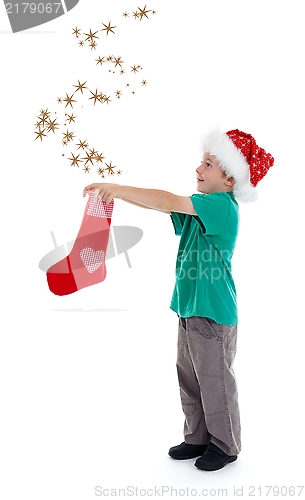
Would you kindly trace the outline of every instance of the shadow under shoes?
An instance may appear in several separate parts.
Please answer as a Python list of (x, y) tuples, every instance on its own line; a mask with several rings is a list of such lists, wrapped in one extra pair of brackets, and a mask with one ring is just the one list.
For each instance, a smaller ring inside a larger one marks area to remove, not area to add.
[(207, 447), (206, 452), (199, 458), (198, 458), (194, 464), (196, 467), (202, 470), (211, 471), (218, 470), (222, 468), (227, 464), (236, 460), (237, 459), (237, 455), (230, 456), (225, 453), (213, 443), (210, 443)]
[(170, 448), (168, 453), (172, 458), (180, 460), (194, 458), (204, 454), (207, 449), (207, 445), (198, 445), (188, 444), (184, 442), (179, 445)]

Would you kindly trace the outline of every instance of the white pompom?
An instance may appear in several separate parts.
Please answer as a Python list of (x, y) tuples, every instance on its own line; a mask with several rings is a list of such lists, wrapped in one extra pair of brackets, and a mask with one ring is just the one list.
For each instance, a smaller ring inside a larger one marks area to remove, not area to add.
[(242, 185), (236, 184), (233, 188), (233, 193), (236, 198), (236, 200), (245, 203), (249, 203), (257, 200), (258, 198), (258, 194), (256, 189), (251, 183), (247, 183)]

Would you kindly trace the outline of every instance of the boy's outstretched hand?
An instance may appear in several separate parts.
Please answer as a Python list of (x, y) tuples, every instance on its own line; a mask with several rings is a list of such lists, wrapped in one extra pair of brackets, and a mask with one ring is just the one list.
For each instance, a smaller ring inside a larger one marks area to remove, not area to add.
[(110, 183), (95, 183), (85, 187), (83, 193), (83, 198), (89, 191), (95, 191), (94, 196), (95, 202), (99, 198), (107, 204), (111, 202), (113, 198), (119, 198), (122, 196), (123, 186), (118, 184)]

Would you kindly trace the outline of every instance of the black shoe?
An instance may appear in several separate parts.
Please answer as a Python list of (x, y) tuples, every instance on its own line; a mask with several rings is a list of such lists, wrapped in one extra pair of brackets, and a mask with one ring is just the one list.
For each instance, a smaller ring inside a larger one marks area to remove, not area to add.
[(184, 442), (179, 445), (170, 448), (168, 453), (172, 458), (180, 460), (187, 459), (189, 459), (197, 457), (203, 454), (206, 450), (208, 445), (200, 445), (188, 444)]
[(211, 443), (207, 447), (206, 451), (201, 457), (197, 459), (194, 465), (202, 470), (211, 471), (217, 470), (223, 468), (227, 464), (236, 460), (238, 455), (230, 456), (226, 454), (219, 448), (215, 444)]

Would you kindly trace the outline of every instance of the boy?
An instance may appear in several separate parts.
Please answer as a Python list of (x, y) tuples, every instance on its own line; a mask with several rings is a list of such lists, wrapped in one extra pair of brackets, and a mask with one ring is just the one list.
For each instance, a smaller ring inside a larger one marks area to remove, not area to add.
[(95, 196), (109, 204), (114, 197), (142, 207), (157, 210), (170, 214), (176, 235), (181, 236), (176, 265), (176, 282), (170, 307), (179, 317), (177, 368), (182, 408), (185, 416), (184, 429), (184, 442), (169, 449), (169, 455), (175, 459), (188, 459), (198, 457), (194, 465), (203, 470), (217, 470), (236, 460), (241, 449), (240, 422), (237, 387), (233, 367), (236, 350), (237, 327), (238, 319), (235, 287), (231, 271), (231, 262), (239, 228), (239, 209), (237, 201), (250, 202), (256, 199), (256, 186), (274, 163), (273, 157), (257, 145), (252, 136), (236, 129), (225, 133), (217, 126), (210, 129), (203, 139), (204, 153), (202, 164), (196, 169), (198, 193), (188, 197), (175, 195), (165, 191), (104, 183), (87, 186), (83, 192), (96, 189)]

